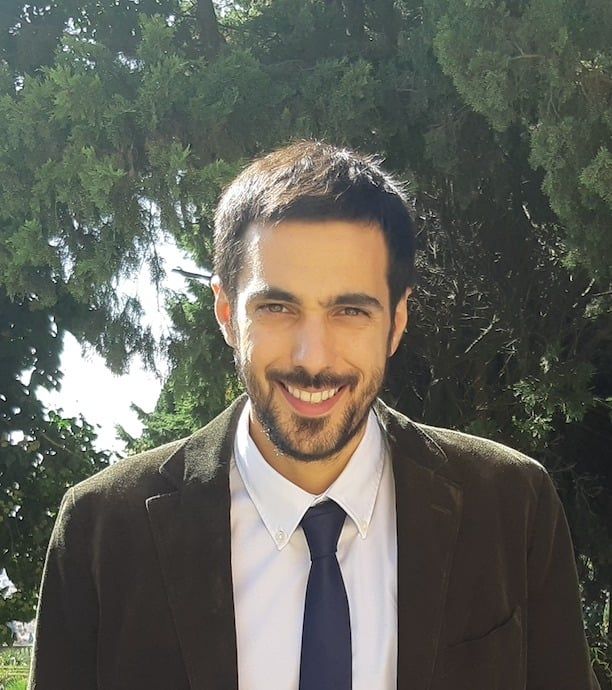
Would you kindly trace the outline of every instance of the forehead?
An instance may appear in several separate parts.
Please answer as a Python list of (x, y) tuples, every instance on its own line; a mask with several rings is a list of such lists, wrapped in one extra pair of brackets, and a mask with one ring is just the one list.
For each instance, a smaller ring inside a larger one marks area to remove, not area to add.
[(318, 221), (292, 221), (284, 221), (275, 226), (251, 226), (245, 234), (245, 259), (239, 282), (238, 291), (243, 294), (269, 286), (286, 289), (302, 299), (328, 298), (346, 292), (365, 291), (383, 300), (388, 294), (387, 273), (388, 253), (383, 233), (378, 225), (359, 222), (334, 220)]

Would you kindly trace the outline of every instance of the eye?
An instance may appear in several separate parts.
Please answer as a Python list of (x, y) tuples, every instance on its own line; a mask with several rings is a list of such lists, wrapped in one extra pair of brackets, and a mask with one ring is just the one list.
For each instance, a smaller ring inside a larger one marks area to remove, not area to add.
[(271, 303), (267, 304), (260, 305), (257, 309), (257, 311), (268, 313), (277, 314), (288, 313), (288, 309), (285, 305), (278, 303)]
[(341, 315), (346, 316), (352, 317), (356, 317), (363, 316), (368, 317), (369, 313), (359, 308), (355, 307), (344, 307), (341, 311)]

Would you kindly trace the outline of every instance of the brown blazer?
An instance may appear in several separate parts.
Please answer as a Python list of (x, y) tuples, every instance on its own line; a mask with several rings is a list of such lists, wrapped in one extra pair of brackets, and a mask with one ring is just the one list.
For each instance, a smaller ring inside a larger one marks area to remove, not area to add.
[[(398, 550), (398, 690), (592, 690), (599, 687), (591, 672), (583, 628), (574, 556), (564, 513), (550, 478), (539, 463), (518, 452), (491, 441), (448, 430), (417, 424), (377, 401), (376, 408), (390, 443), (396, 487)], [(234, 690), (238, 687), (230, 553), (230, 500), (228, 472), (233, 436), (244, 397), (191, 437), (121, 461), (68, 491), (63, 501), (49, 548), (42, 584), (30, 689), (39, 690)]]

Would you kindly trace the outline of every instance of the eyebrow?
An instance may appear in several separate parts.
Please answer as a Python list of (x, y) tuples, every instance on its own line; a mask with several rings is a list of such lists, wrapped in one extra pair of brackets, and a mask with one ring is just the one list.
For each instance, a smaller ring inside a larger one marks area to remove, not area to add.
[[(379, 311), (384, 311), (383, 305), (378, 299), (366, 293), (356, 292), (351, 293), (343, 293), (320, 303), (323, 308), (330, 308), (340, 306), (349, 306), (370, 308)], [(294, 294), (282, 289), (274, 287), (268, 287), (254, 292), (248, 299), (248, 303), (252, 303), (258, 301), (275, 301), (298, 305), (301, 305), (301, 300)]]
[(350, 306), (371, 308), (377, 310), (383, 311), (383, 307), (378, 299), (365, 293), (344, 293), (333, 298), (323, 305), (327, 307), (341, 306)]

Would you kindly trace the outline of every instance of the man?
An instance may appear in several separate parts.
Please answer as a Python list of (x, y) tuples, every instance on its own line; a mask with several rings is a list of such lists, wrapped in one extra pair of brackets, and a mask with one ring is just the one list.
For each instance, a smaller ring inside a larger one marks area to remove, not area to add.
[(408, 321), (408, 300), (413, 282), (414, 232), (399, 185), (369, 158), (317, 142), (298, 142), (254, 162), (225, 191), (216, 214), (214, 295), (216, 316), (248, 393), (194, 436), (122, 461), (74, 487), (64, 498), (50, 545), (42, 585), (31, 687), (37, 690), (213, 690), (521, 690), (586, 690), (599, 687), (590, 670), (571, 542), (564, 514), (551, 480), (539, 463), (503, 445), (461, 433), (414, 423), (378, 401), (389, 357), (395, 352)]

